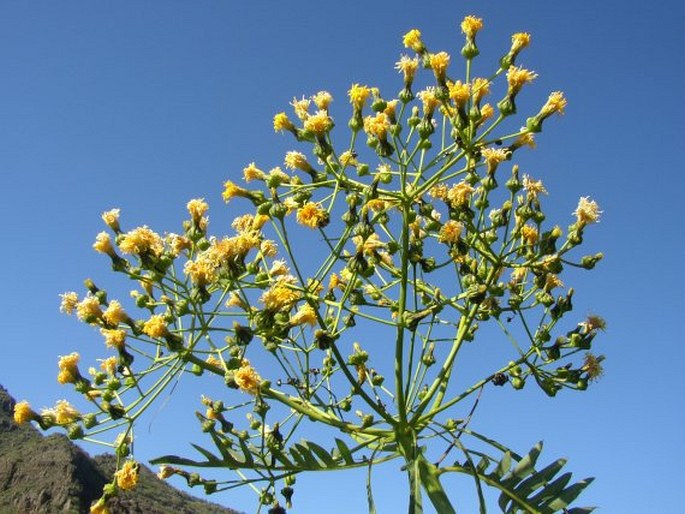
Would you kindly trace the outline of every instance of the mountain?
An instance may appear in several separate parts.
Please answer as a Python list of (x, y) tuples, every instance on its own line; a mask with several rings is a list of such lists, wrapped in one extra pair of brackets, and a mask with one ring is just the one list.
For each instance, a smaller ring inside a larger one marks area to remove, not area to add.
[[(42, 513), (88, 513), (90, 504), (101, 496), (103, 486), (110, 481), (115, 465), (115, 456), (103, 455), (92, 458), (62, 434), (56, 434), (45, 437), (36, 429), (28, 424), (19, 426), (12, 420), (15, 401), (0, 384), (0, 513), (25, 514)], [(138, 485), (134, 491), (124, 492), (108, 503), (113, 514), (164, 514), (172, 512), (176, 514), (239, 514), (234, 510), (200, 500), (181, 492), (157, 478), (155, 474), (146, 467), (141, 465)]]

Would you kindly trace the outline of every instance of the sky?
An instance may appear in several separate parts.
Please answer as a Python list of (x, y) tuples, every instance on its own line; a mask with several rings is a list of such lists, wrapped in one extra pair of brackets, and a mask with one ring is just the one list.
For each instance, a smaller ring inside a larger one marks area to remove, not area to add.
[[(545, 181), (549, 210), (558, 220), (571, 215), (579, 196), (591, 195), (604, 211), (601, 222), (586, 235), (584, 248), (590, 253), (602, 251), (606, 257), (594, 271), (574, 277), (576, 312), (601, 314), (609, 324), (594, 350), (605, 355), (605, 375), (585, 393), (564, 393), (551, 400), (534, 388), (489, 399), (476, 416), (512, 447), (523, 451), (544, 438), (548, 460), (564, 455), (576, 477), (597, 476), (580, 500), (606, 513), (677, 512), (681, 506), (683, 444), (682, 317), (683, 307), (681, 201), (685, 188), (680, 159), (685, 111), (682, 96), (685, 7), (677, 1), (550, 2), (546, 0), (318, 2), (149, 1), (145, 2), (5, 1), (0, 8), (0, 167), (2, 179), (0, 210), (0, 264), (5, 293), (0, 298), (3, 328), (0, 382), (17, 398), (41, 407), (75, 395), (56, 384), (56, 356), (75, 351), (98, 356), (99, 336), (59, 312), (59, 293), (80, 289), (83, 278), (116, 284), (105, 259), (90, 248), (96, 234), (103, 229), (100, 213), (116, 206), (130, 225), (148, 224), (159, 231), (179, 231), (187, 200), (202, 196), (209, 202), (212, 224), (228, 226), (238, 212), (221, 202), (222, 182), (240, 177), (243, 166), (254, 160), (267, 169), (280, 163), (294, 142), (273, 132), (271, 118), (294, 98), (327, 89), (343, 117), (348, 86), (356, 81), (396, 92), (402, 83), (393, 66), (402, 52), (401, 37), (410, 28), (420, 28), (431, 49), (445, 49), (456, 56), (463, 42), (457, 26), (466, 13), (486, 20), (479, 38), (482, 65), (491, 64), (508, 48), (510, 33), (528, 31), (534, 39), (520, 61), (541, 75), (527, 92), (536, 106), (553, 90), (563, 90), (570, 101), (566, 114), (546, 126), (536, 149), (523, 156), (522, 166)], [(364, 475), (346, 472), (340, 477), (323, 474), (300, 479), (293, 513), (318, 512), (325, 496), (327, 512), (365, 512)], [(196, 423), (179, 420), (172, 397), (148, 424), (141, 459), (186, 448), (198, 433)], [(401, 473), (391, 465), (379, 472), (375, 488), (380, 513), (402, 511), (407, 500), (396, 492)], [(250, 513), (256, 502), (246, 490), (210, 499)], [(195, 394), (179, 385), (176, 397)]]

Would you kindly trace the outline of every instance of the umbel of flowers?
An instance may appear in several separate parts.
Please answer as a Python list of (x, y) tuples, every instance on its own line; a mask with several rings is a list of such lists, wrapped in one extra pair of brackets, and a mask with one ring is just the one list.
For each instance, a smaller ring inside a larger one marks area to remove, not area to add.
[[(105, 357), (89, 368), (75, 352), (59, 357), (57, 382), (73, 387), (91, 406), (83, 413), (64, 400), (38, 414), (26, 401), (16, 404), (15, 421), (63, 427), (70, 437), (101, 441), (109, 431), (117, 435), (109, 442), (118, 457), (117, 471), (91, 512), (106, 513), (109, 498), (136, 485), (139, 470), (133, 454), (136, 424), (177, 379), (204, 376), (217, 382), (198, 402), (197, 418), (205, 443), (196, 459), (169, 455), (158, 458), (161, 479), (177, 475), (211, 493), (249, 484), (269, 513), (284, 513), (293, 500), (296, 477), (300, 472), (365, 468), (396, 459), (408, 479), (408, 512), (421, 512), (424, 495), (440, 513), (453, 513), (460, 499), (447, 493), (441, 481), (450, 473), (472, 476), (482, 512), (486, 508), (483, 486), (496, 487), (502, 511), (563, 512), (591, 480), (571, 483), (560, 459), (548, 466), (535, 465), (542, 445), (520, 455), (476, 430), (476, 405), (507, 387), (520, 391), (529, 383), (551, 397), (564, 390), (583, 390), (602, 373), (602, 357), (589, 352), (604, 323), (598, 315), (568, 323), (575, 291), (561, 280), (568, 268), (592, 269), (603, 254), (577, 255), (586, 229), (600, 220), (601, 210), (589, 197), (581, 197), (566, 229), (547, 221), (543, 208), (546, 186), (514, 163), (517, 153), (532, 147), (545, 121), (568, 107), (563, 93), (555, 91), (513, 131), (505, 129), (517, 111), (516, 101), (538, 74), (519, 64), (520, 53), (530, 44), (530, 34), (517, 32), (497, 65), (478, 77), (473, 72), (483, 20), (467, 15), (460, 27), (465, 39), (459, 62), (446, 51), (431, 51), (419, 30), (411, 30), (402, 38), (407, 51), (395, 65), (403, 80), (397, 96), (357, 82), (350, 87), (347, 129), (332, 119), (332, 95), (326, 91), (291, 101), (292, 113), (280, 112), (273, 119), (274, 130), (291, 134), (295, 148), (284, 156), (283, 168), (246, 165), (241, 185), (236, 177), (224, 183), (223, 200), (245, 206), (245, 213), (234, 220), (229, 235), (211, 235), (205, 199), (190, 199), (181, 231), (162, 235), (147, 226), (126, 228), (117, 208), (102, 214), (108, 230), (97, 235), (93, 248), (111, 261), (112, 269), (137, 283), (129, 301), (110, 299), (104, 289), (87, 279), (84, 292), (63, 294), (61, 309), (100, 331)], [(465, 348), (478, 349), (479, 333), (488, 325), (501, 329), (501, 340), (480, 348), (479, 377), (464, 387), (458, 368)], [(236, 478), (214, 479), (186, 470), (195, 466), (236, 470)], [(299, 243), (314, 234), (323, 249), (317, 253)], [(369, 509), (373, 511), (372, 484), (368, 485)], [(327, 430), (307, 430), (312, 422)], [(493, 98), (498, 82), (503, 96)]]

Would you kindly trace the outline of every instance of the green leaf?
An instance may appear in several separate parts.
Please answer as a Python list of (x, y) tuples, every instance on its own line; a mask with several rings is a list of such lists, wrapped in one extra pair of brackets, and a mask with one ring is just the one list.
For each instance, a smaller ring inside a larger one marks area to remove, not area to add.
[(213, 454), (207, 450), (203, 448), (198, 445), (191, 443), (191, 446), (197, 450), (200, 453), (207, 458), (208, 462), (212, 463), (216, 466), (220, 466), (223, 461)]
[(594, 480), (594, 478), (587, 478), (576, 483), (566, 489), (553, 500), (546, 505), (545, 507), (553, 512), (564, 509), (574, 501), (586, 487), (590, 485)]
[(349, 448), (341, 439), (335, 438), (335, 442), (338, 450), (342, 458), (346, 464), (354, 464), (355, 462), (352, 454)]
[(511, 454), (508, 450), (499, 462), (496, 468), (492, 474), (493, 475), (499, 478), (503, 477), (507, 473), (508, 473), (511, 467), (512, 462), (512, 458)]
[(534, 473), (528, 478), (521, 482), (515, 490), (519, 496), (527, 497), (534, 491), (547, 484), (563, 467), (567, 463), (566, 459), (561, 458), (539, 471)]
[(338, 467), (335, 461), (331, 455), (322, 447), (310, 441), (304, 441), (303, 444), (321, 460), (325, 467), (330, 468), (334, 468)]

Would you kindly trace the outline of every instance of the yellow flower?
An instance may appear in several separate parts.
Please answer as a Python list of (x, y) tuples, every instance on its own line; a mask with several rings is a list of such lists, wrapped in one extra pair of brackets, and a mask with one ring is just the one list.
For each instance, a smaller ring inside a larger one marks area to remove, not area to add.
[(312, 100), (318, 109), (327, 110), (330, 104), (333, 100), (332, 96), (329, 92), (325, 91), (320, 91), (312, 97)]
[(186, 207), (192, 219), (197, 223), (199, 223), (201, 219), (207, 211), (209, 207), (207, 203), (204, 200), (204, 198), (200, 198), (198, 199), (193, 199), (188, 202)]
[(187, 261), (184, 266), (184, 273), (191, 278), (193, 283), (199, 286), (204, 286), (215, 281), (217, 277), (216, 268), (215, 264), (201, 255), (194, 261)]
[(156, 315), (152, 315), (144, 324), (142, 329), (144, 333), (150, 337), (155, 338), (160, 338), (165, 336), (169, 333), (164, 316), (158, 314)]
[(494, 109), (489, 103), (484, 105), (483, 105), (481, 109), (481, 118), (479, 122), (479, 123), (483, 123), (494, 116)]
[(80, 359), (80, 354), (74, 352), (66, 356), (60, 356), (58, 363), (59, 371), (58, 377), (57, 379), (59, 384), (74, 383), (81, 378), (78, 368), (78, 363)]
[(446, 201), (448, 194), (448, 189), (446, 184), (442, 183), (443, 184), (437, 184), (431, 188), (428, 192), (429, 196), (433, 198), (439, 199), (445, 201)]
[(489, 168), (496, 168), (498, 164), (504, 161), (508, 158), (509, 154), (508, 149), (498, 148), (484, 148), (481, 153), (483, 157)]
[(428, 55), (428, 64), (433, 71), (438, 82), (442, 83), (445, 79), (447, 68), (450, 62), (450, 55), (446, 52), (443, 51), (438, 53)]
[(231, 180), (227, 180), (224, 184), (224, 190), (222, 196), (223, 200), (227, 203), (233, 198), (238, 197), (244, 197), (248, 195), (248, 191), (238, 186), (233, 182)]
[(117, 326), (118, 324), (128, 320), (128, 316), (124, 310), (122, 306), (118, 300), (112, 300), (105, 311), (102, 316), (104, 320), (108, 325), (113, 326)]
[(474, 16), (470, 15), (465, 17), (461, 23), (461, 30), (466, 36), (466, 37), (471, 39), (475, 37), (476, 33), (482, 29), (483, 25), (483, 20)]
[(436, 96), (436, 89), (433, 87), (428, 87), (417, 94), (423, 105), (423, 110), (424, 114), (428, 116), (432, 115), (434, 111), (440, 104), (440, 102)]
[(354, 110), (361, 110), (366, 102), (372, 90), (367, 86), (354, 83), (348, 92), (350, 102)]
[(272, 263), (271, 269), (269, 271), (269, 275), (274, 276), (279, 276), (288, 274), (290, 270), (286, 264), (285, 260), (277, 260)]
[(458, 208), (467, 205), (469, 201), (471, 195), (474, 191), (474, 188), (465, 182), (460, 182), (460, 183), (453, 185), (447, 193), (447, 199), (453, 208)]
[(96, 319), (100, 318), (102, 314), (99, 301), (96, 297), (89, 294), (80, 302), (76, 306), (77, 317), (82, 321), (89, 323)]
[(279, 277), (269, 290), (265, 291), (260, 298), (260, 302), (264, 304), (265, 308), (273, 311), (288, 310), (301, 296), (299, 292), (292, 288), (291, 281), (291, 277)]
[(517, 283), (522, 283), (524, 280), (528, 271), (526, 267), (517, 267), (512, 270), (511, 276), (512, 278), (512, 282)]
[(234, 379), (240, 390), (255, 395), (258, 391), (262, 380), (258, 373), (256, 372), (247, 359), (243, 359), (242, 363), (240, 368), (234, 372)]
[(517, 33), (513, 34), (511, 38), (512, 42), (511, 53), (518, 53), (522, 49), (529, 46), (531, 37), (529, 33), (525, 33)]
[(55, 421), (60, 425), (72, 423), (81, 417), (80, 412), (75, 408), (66, 400), (59, 400), (56, 404), (55, 408), (51, 410), (55, 417)]
[(405, 47), (413, 50), (418, 53), (422, 53), (425, 49), (424, 45), (421, 39), (421, 32), (417, 29), (412, 29), (403, 36), (403, 43)]
[(589, 315), (585, 321), (578, 324), (583, 329), (584, 333), (589, 333), (593, 331), (606, 329), (606, 321), (598, 315)]
[(221, 360), (216, 357), (212, 355), (210, 355), (206, 358), (205, 362), (210, 365), (219, 368), (223, 368), (223, 364)]
[(456, 105), (460, 108), (464, 107), (468, 101), (470, 97), (470, 85), (466, 83), (462, 83), (459, 79), (457, 81), (449, 85), (448, 89), (450, 98), (455, 101)]
[(366, 255), (371, 255), (375, 253), (379, 250), (383, 249), (387, 246), (381, 240), (380, 242), (379, 236), (375, 233), (370, 234), (368, 238), (364, 239), (360, 236), (354, 236), (352, 239), (353, 244), (356, 246), (356, 251), (364, 253)]
[(310, 103), (310, 100), (303, 97), (300, 101), (295, 97), (291, 103), (291, 104), (297, 117), (302, 121), (306, 120), (310, 116), (308, 111)]
[(61, 298), (60, 311), (69, 315), (71, 315), (76, 309), (79, 302), (78, 295), (76, 292), (66, 292), (60, 295)]
[(568, 102), (564, 96), (563, 92), (559, 91), (556, 91), (550, 94), (547, 101), (541, 110), (541, 114), (544, 118), (550, 116), (555, 113), (563, 114)]
[(166, 243), (169, 247), (172, 255), (175, 257), (179, 255), (183, 250), (187, 250), (192, 247), (192, 243), (187, 237), (183, 236), (173, 233), (168, 233), (165, 238)]
[(312, 171), (312, 166), (308, 162), (305, 155), (299, 152), (294, 151), (287, 152), (284, 160), (286, 168), (294, 170), (299, 169), (303, 171), (308, 172)]
[(478, 104), (480, 103), (482, 99), (490, 93), (490, 82), (488, 79), (479, 77), (473, 79), (471, 87), (475, 103)]
[(509, 94), (517, 94), (524, 85), (533, 81), (538, 76), (535, 72), (516, 66), (510, 66), (506, 75), (509, 87)]
[(584, 362), (581, 370), (587, 373), (588, 377), (588, 380), (592, 381), (600, 378), (603, 373), (603, 368), (601, 363), (604, 358), (601, 356), (598, 357), (588, 352), (585, 356)]
[(119, 350), (123, 350), (126, 336), (126, 331), (119, 329), (109, 329), (103, 328), (99, 331), (104, 337), (106, 346)]
[(598, 222), (602, 211), (600, 211), (597, 203), (588, 197), (581, 197), (577, 207), (573, 214), (575, 215), (579, 224), (584, 225)]
[(272, 240), (263, 240), (260, 244), (260, 251), (264, 256), (269, 257), (274, 257), (277, 253), (278, 249), (277, 248), (277, 244)]
[(519, 148), (523, 146), (527, 146), (531, 148), (535, 148), (536, 146), (535, 137), (533, 132), (524, 132), (517, 138), (512, 147)]
[(244, 180), (248, 183), (254, 180), (264, 180), (265, 176), (264, 172), (257, 167), (253, 161), (248, 166), (243, 169), (243, 176)]
[(453, 220), (449, 220), (440, 229), (438, 237), (438, 241), (445, 243), (452, 244), (457, 242), (463, 230), (463, 224), (457, 221)]
[(525, 243), (529, 245), (533, 245), (537, 242), (538, 238), (538, 232), (537, 227), (527, 224), (521, 228), (521, 236)]
[(293, 326), (308, 324), (311, 326), (315, 326), (317, 323), (317, 315), (316, 311), (312, 308), (310, 304), (306, 303), (301, 306), (295, 314), (291, 317), (290, 322)]
[(90, 507), (90, 514), (111, 514), (111, 512), (107, 506), (106, 501), (102, 498), (101, 498)]
[(105, 359), (101, 362), (100, 366), (100, 370), (112, 376), (114, 376), (116, 373), (118, 365), (118, 361), (117, 357), (112, 356)]
[(374, 116), (368, 116), (364, 118), (364, 130), (367, 134), (372, 135), (381, 140), (385, 140), (387, 137), (387, 132), (391, 125), (387, 115), (383, 112), (379, 112)]
[(226, 308), (238, 307), (244, 310), (246, 310), (248, 306), (238, 294), (232, 291), (228, 299), (225, 303)]
[(129, 490), (134, 489), (138, 481), (139, 464), (132, 460), (127, 460), (123, 465), (115, 474), (116, 481), (119, 488), (123, 490)]
[(112, 244), (111, 239), (108, 233), (104, 232), (100, 232), (96, 237), (95, 244), (94, 242), (93, 247), (97, 252), (109, 255), (114, 255), (114, 250)]
[(160, 236), (146, 226), (142, 226), (134, 229), (123, 235), (119, 243), (121, 251), (128, 254), (134, 254), (141, 255), (150, 253), (158, 257), (163, 251), (163, 242)]
[(329, 217), (327, 211), (321, 207), (318, 203), (308, 202), (297, 211), (297, 222), (311, 228), (318, 228), (323, 227), (328, 223)]
[(120, 209), (112, 209), (105, 212), (101, 216), (106, 225), (110, 227), (113, 231), (118, 232), (120, 229), (119, 223)]
[(274, 131), (277, 132), (286, 130), (291, 131), (295, 128), (293, 124), (290, 120), (285, 112), (280, 112), (275, 115), (273, 119), (273, 123)]
[(358, 162), (354, 153), (348, 150), (342, 153), (339, 158), (340, 163), (343, 167), (352, 166), (354, 167), (358, 165)]
[(413, 81), (417, 70), (419, 66), (419, 60), (417, 57), (411, 58), (406, 55), (401, 55), (400, 60), (395, 64), (395, 68), (399, 72), (403, 74), (405, 84), (411, 84)]
[(545, 278), (545, 290), (550, 291), (555, 288), (564, 286), (563, 282), (559, 279), (557, 275), (550, 273), (548, 273)]
[(18, 424), (22, 424), (32, 420), (36, 417), (36, 413), (31, 409), (29, 402), (25, 401), (21, 401), (16, 403), (14, 407), (13, 416), (14, 421)]
[(319, 137), (325, 135), (333, 126), (332, 119), (328, 115), (327, 111), (323, 110), (319, 110), (313, 115), (308, 118), (304, 121), (304, 129)]
[(529, 198), (537, 199), (539, 194), (548, 194), (541, 180), (536, 181), (526, 174), (524, 174), (522, 181), (523, 186)]

